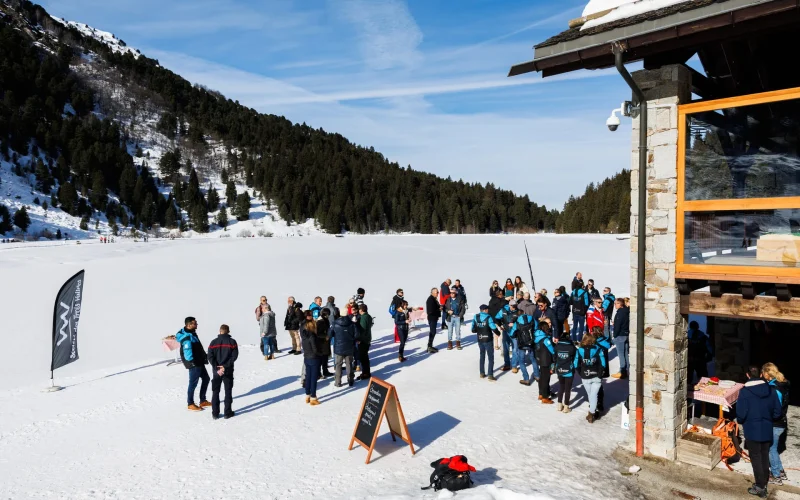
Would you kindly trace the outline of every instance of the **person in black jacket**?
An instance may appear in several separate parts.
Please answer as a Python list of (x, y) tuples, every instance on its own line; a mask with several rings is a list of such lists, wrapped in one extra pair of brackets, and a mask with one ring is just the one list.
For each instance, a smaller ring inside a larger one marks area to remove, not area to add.
[(624, 298), (617, 298), (614, 302), (615, 312), (612, 331), (613, 335), (613, 342), (616, 347), (620, 365), (620, 372), (611, 376), (614, 378), (621, 379), (627, 379), (629, 375), (628, 373), (629, 367), (629, 336), (630, 332), (629, 317), (629, 308), (625, 306), (625, 302)]
[(238, 357), (238, 346), (236, 341), (231, 337), (228, 325), (222, 324), (220, 328), (218, 337), (209, 344), (207, 356), (210, 364), (213, 368), (212, 391), (212, 419), (217, 420), (220, 416), (220, 390), (223, 384), (225, 388), (224, 413), (225, 420), (232, 417), (236, 414), (232, 409), (232, 392), (234, 377), (234, 364)]
[(332, 346), (331, 340), (327, 337), (330, 326), (330, 313), (329, 309), (323, 308), (320, 318), (317, 321), (317, 335), (320, 336), (325, 337), (326, 340), (325, 345), (321, 346), (321, 352), (322, 360), (321, 365), (323, 373), (323, 377), (325, 378), (333, 376), (328, 367), (328, 361), (331, 357), (332, 351), (331, 344)]
[(437, 330), (438, 321), (441, 316), (442, 307), (439, 302), (438, 297), (439, 292), (438, 288), (433, 288), (426, 302), (426, 312), (429, 325), (429, 338), (427, 352), (430, 353), (437, 353), (438, 351), (433, 345), (434, 338)]
[(341, 387), (342, 363), (346, 364), (347, 369), (348, 385), (352, 386), (354, 383), (353, 359), (355, 350), (355, 324), (350, 316), (340, 316), (338, 309), (336, 317), (329, 330), (329, 336), (334, 338), (334, 367), (335, 387)]
[(328, 341), (327, 337), (322, 337), (317, 334), (317, 323), (313, 318), (313, 314), (310, 310), (305, 313), (304, 323), (300, 331), (305, 368), (304, 387), (306, 396), (304, 401), (312, 406), (320, 405), (316, 393), (317, 385), (321, 364), (323, 359), (328, 359), (325, 355), (323, 345), (327, 345)]
[(398, 337), (400, 342), (398, 354), (398, 359), (400, 362), (404, 362), (408, 359), (403, 356), (406, 341), (408, 336), (410, 319), (408, 316), (408, 301), (403, 301), (400, 307), (396, 309), (394, 320)]
[(297, 314), (297, 304), (293, 296), (288, 297), (288, 306), (284, 321), (284, 327), (290, 335), (292, 343), (292, 350), (289, 351), (289, 354), (295, 354), (299, 353), (301, 348), (299, 335), (299, 331), (301, 320)]
[(555, 313), (556, 321), (561, 325), (558, 331), (563, 334), (570, 314), (570, 298), (566, 291), (565, 287), (563, 285), (554, 290), (554, 296), (551, 307)]
[(504, 295), (502, 290), (498, 290), (495, 294), (495, 296), (490, 299), (488, 306), (488, 313), (493, 319), (497, 319), (497, 314), (509, 303), (505, 300)]

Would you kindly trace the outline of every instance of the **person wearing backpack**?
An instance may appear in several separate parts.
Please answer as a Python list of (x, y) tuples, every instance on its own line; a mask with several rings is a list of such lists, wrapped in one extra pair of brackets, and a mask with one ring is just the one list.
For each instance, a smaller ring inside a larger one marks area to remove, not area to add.
[(773, 422), (782, 416), (782, 406), (774, 388), (770, 387), (765, 380), (768, 375), (763, 373), (757, 366), (751, 366), (746, 374), (748, 381), (740, 392), (736, 407), (736, 417), (739, 424), (744, 428), (745, 446), (749, 453), (754, 476), (755, 482), (748, 490), (749, 494), (763, 498), (768, 498), (767, 486), (770, 472), (769, 452), (773, 439)]
[(462, 350), (461, 343), (461, 317), (463, 313), (463, 309), (464, 305), (459, 296), (456, 287), (450, 287), (450, 296), (446, 301), (444, 307), (444, 313), (449, 320), (448, 339), (447, 350), (453, 350), (453, 337), (455, 337), (455, 346), (458, 350)]
[(778, 369), (776, 365), (772, 363), (766, 363), (762, 368), (762, 372), (770, 385), (775, 391), (781, 405), (781, 417), (777, 419), (773, 422), (773, 440), (769, 451), (770, 473), (769, 484), (783, 485), (783, 481), (788, 480), (779, 453), (779, 444), (784, 434), (786, 434), (788, 421), (787, 416), (789, 401), (789, 395), (790, 383)]
[[(446, 301), (450, 296), (450, 287), (452, 283), (451, 279), (447, 278), (440, 286), (439, 299), (439, 304), (443, 310), (446, 302)], [(446, 321), (447, 317), (446, 313), (441, 316), (442, 321), (441, 326), (443, 331), (447, 326)]]
[(534, 342), (536, 359), (539, 366), (540, 373), (539, 382), (539, 400), (543, 404), (553, 404), (550, 394), (550, 386), (551, 366), (553, 362), (554, 349), (552, 341), (552, 330), (548, 321), (539, 321), (537, 330), (534, 333)]
[(509, 333), (513, 346), (515, 363), (518, 363), (523, 379), (519, 381), (520, 384), (530, 386), (531, 382), (529, 378), (525, 363), (526, 356), (530, 356), (532, 369), (532, 377), (538, 381), (540, 373), (534, 350), (534, 332), (536, 329), (536, 321), (533, 316), (525, 314), (519, 314)]
[(484, 368), (484, 360), (488, 355), (488, 381), (496, 381), (493, 375), (494, 367), (494, 353), (492, 349), (492, 334), (500, 337), (500, 333), (493, 319), (489, 314), (487, 305), (481, 305), (479, 314), (473, 317), (472, 332), (477, 334), (477, 339), (480, 352), (480, 379), (487, 378)]
[(360, 315), (359, 322), (360, 329), (358, 343), (358, 353), (362, 371), (362, 375), (358, 378), (361, 380), (369, 380), (371, 377), (369, 354), (372, 338), (371, 331), (373, 324), (373, 319), (368, 312), (368, 307), (365, 303), (359, 306)]
[(394, 318), (395, 325), (400, 343), (398, 353), (398, 359), (400, 362), (404, 362), (408, 359), (404, 357), (404, 349), (408, 336), (410, 319), (408, 316), (408, 302), (403, 301), (400, 306), (396, 311)]
[[(606, 360), (609, 360), (609, 351), (612, 344), (610, 339), (603, 334), (603, 330), (601, 326), (594, 326), (591, 332), (591, 334), (595, 337), (596, 345), (602, 349)], [(601, 385), (598, 392), (597, 407), (595, 415), (595, 419), (599, 419), (605, 408), (604, 405), (604, 387)], [(605, 379), (610, 375), (609, 370), (609, 364), (607, 363), (602, 374), (601, 378)]]
[[(573, 325), (571, 333), (574, 342), (578, 342), (586, 331), (586, 316), (590, 302), (589, 296), (583, 288), (574, 288), (570, 298), (571, 303), (573, 320)], [(573, 285), (577, 283), (574, 280)]]
[(574, 377), (574, 364), (576, 352), (576, 348), (573, 342), (571, 342), (568, 334), (562, 334), (555, 346), (555, 367), (558, 378), (559, 388), (557, 401), (558, 403), (557, 410), (566, 413), (570, 413), (570, 401), (571, 393)]
[(583, 387), (587, 394), (587, 398), (589, 401), (589, 410), (586, 418), (589, 423), (595, 422), (595, 415), (597, 407), (597, 396), (599, 391), (602, 386), (602, 375), (607, 364), (607, 361), (602, 349), (596, 345), (596, 341), (594, 336), (590, 334), (584, 334), (579, 346), (576, 350), (575, 358), (573, 366), (581, 375)]
[(223, 419), (228, 419), (236, 415), (232, 408), (232, 390), (234, 382), (234, 364), (238, 357), (238, 344), (230, 335), (230, 328), (224, 324), (220, 326), (218, 337), (211, 341), (208, 346), (207, 359), (212, 367), (213, 377), (211, 384), (212, 388), (212, 419), (217, 420), (220, 416), (220, 392), (223, 385), (225, 389), (224, 408)]
[[(392, 318), (395, 318), (396, 310), (401, 307), (404, 300), (404, 293), (403, 289), (397, 289), (396, 294), (393, 298), (389, 307), (389, 313)], [(396, 343), (400, 342), (397, 325), (395, 323), (394, 332), (394, 342)]]

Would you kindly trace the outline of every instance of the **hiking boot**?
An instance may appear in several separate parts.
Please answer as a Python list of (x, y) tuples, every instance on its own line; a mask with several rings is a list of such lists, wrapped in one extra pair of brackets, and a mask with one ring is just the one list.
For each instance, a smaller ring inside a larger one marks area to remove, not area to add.
[(456, 341), (456, 349), (458, 350), (462, 350), (461, 342), (460, 341)]
[(274, 354), (270, 354), (269, 356), (269, 360), (271, 360), (275, 359), (274, 356)]
[(777, 485), (781, 485), (784, 483), (783, 482), (780, 477), (776, 477), (771, 474), (770, 475), (769, 480), (769, 484)]
[(512, 368), (511, 370), (513, 374), (514, 374), (518, 373), (519, 369), (517, 368)]
[(526, 386), (530, 386), (531, 384), (532, 383), (528, 380), (520, 380), (519, 383)]
[(270, 358), (270, 356), (266, 355), (263, 357), (265, 358), (263, 359), (268, 361)]
[(539, 394), (538, 399), (540, 402), (543, 398), (543, 396), (541, 395), (540, 396)]
[(311, 398), (310, 402), (308, 403), (312, 406), (316, 406), (320, 404), (319, 400), (316, 398)]
[(235, 412), (234, 411), (230, 411), (232, 412), (225, 414), (223, 418), (226, 419), (227, 419), (231, 418), (235, 416)]
[(448, 341), (447, 346), (447, 350), (451, 350), (453, 349), (453, 345), (451, 341)]
[(191, 411), (201, 411), (204, 410), (200, 407), (194, 404), (189, 404), (187, 408)]
[(565, 405), (563, 408), (562, 412), (566, 414), (571, 412), (571, 410), (569, 406)]
[(763, 488), (755, 484), (754, 484), (747, 490), (750, 495), (752, 495), (757, 496), (761, 498), (767, 498), (768, 496), (768, 492), (766, 488)]
[(557, 406), (557, 411), (562, 413), (564, 405), (562, 403), (558, 403)]
[(212, 405), (209, 401), (205, 400), (203, 401), (201, 401), (199, 405), (200, 408), (204, 408), (211, 407)]
[(552, 400), (548, 398), (542, 398), (541, 401), (542, 405), (543, 404), (549, 405), (554, 403), (553, 400)]
[(587, 415), (586, 420), (590, 423), (594, 423), (595, 419), (594, 414), (590, 412)]
[(496, 381), (496, 378), (492, 375), (489, 375), (487, 378), (489, 379), (487, 380), (493, 382)]
[[(503, 366), (500, 370), (504, 372), (512, 370), (512, 368), (508, 366)], [(514, 373), (516, 373), (515, 371)]]
[(486, 378), (486, 375), (484, 374), (480, 374), (480, 378), (482, 379)]

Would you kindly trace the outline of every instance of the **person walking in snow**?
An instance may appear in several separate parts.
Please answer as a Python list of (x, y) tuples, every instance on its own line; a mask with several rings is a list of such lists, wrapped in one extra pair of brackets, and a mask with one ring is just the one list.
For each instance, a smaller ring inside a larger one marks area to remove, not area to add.
[(301, 346), (299, 334), (300, 324), (301, 319), (298, 316), (298, 310), (302, 310), (302, 305), (296, 302), (294, 297), (290, 296), (287, 301), (288, 305), (284, 321), (284, 328), (290, 335), (292, 344), (292, 348), (289, 352), (289, 354), (299, 354), (302, 347)]
[(576, 348), (573, 342), (571, 342), (568, 334), (562, 334), (555, 346), (555, 368), (559, 386), (557, 402), (558, 402), (557, 410), (566, 413), (570, 413), (570, 399), (574, 376), (574, 363), (576, 352)]
[[(198, 324), (194, 317), (187, 317), (185, 320), (185, 326), (175, 336), (177, 341), (180, 345), (180, 354), (185, 367), (189, 370), (189, 379), (187, 399), (187, 406), (190, 411), (200, 411), (212, 404), (206, 400), (208, 386), (210, 379), (205, 366), (208, 362), (206, 353), (202, 345), (196, 332)], [(194, 393), (199, 381), (201, 381), (200, 394), (200, 402), (199, 406), (194, 404)]]
[(224, 410), (223, 416), (226, 420), (236, 415), (232, 408), (232, 391), (234, 383), (234, 364), (238, 357), (238, 344), (230, 335), (229, 325), (222, 324), (220, 328), (218, 337), (211, 341), (208, 348), (207, 358), (213, 370), (212, 389), (212, 419), (217, 420), (220, 416), (220, 391), (223, 384), (225, 389)]
[(596, 341), (594, 336), (588, 333), (583, 336), (579, 346), (576, 351), (575, 360), (573, 366), (580, 374), (582, 379), (582, 384), (587, 394), (587, 398), (589, 402), (589, 410), (586, 418), (589, 423), (594, 423), (597, 409), (597, 403), (598, 393), (602, 385), (602, 375), (605, 370), (607, 362), (602, 349), (596, 345)]
[(395, 326), (399, 339), (398, 360), (403, 363), (407, 358), (404, 357), (404, 352), (405, 344), (408, 338), (410, 319), (408, 316), (408, 302), (404, 300), (396, 311), (394, 318)]
[[(446, 301), (450, 296), (450, 289), (452, 282), (450, 278), (446, 278), (440, 286), (440, 291), (438, 296), (439, 300), (440, 306), (444, 309)], [(441, 318), (442, 319), (441, 328), (443, 331), (447, 326), (447, 315), (443, 314)]]
[(479, 314), (473, 318), (472, 330), (477, 336), (477, 340), (480, 352), (480, 379), (487, 378), (485, 367), (485, 360), (488, 356), (488, 381), (496, 381), (493, 375), (494, 369), (494, 352), (492, 349), (492, 335), (499, 336), (500, 332), (489, 313), (489, 307), (486, 305), (481, 305)]
[(272, 360), (277, 350), (277, 345), (276, 340), (277, 336), (276, 319), (275, 315), (268, 304), (261, 305), (261, 312), (259, 320), (259, 324), (263, 351), (265, 360)]
[(461, 343), (461, 317), (463, 306), (463, 304), (458, 296), (458, 292), (454, 286), (450, 291), (450, 296), (446, 301), (444, 308), (444, 314), (448, 317), (450, 322), (448, 332), (448, 341), (447, 350), (453, 350), (453, 339), (455, 336), (455, 346), (458, 350), (462, 350)]
[(322, 308), (322, 297), (318, 296), (314, 298), (313, 303), (309, 306), (309, 310), (312, 312), (312, 316), (314, 320), (319, 319)]
[(430, 353), (437, 353), (438, 351), (433, 345), (434, 338), (437, 330), (438, 322), (442, 312), (443, 306), (441, 306), (438, 297), (439, 292), (438, 288), (431, 289), (431, 293), (426, 302), (426, 312), (429, 325), (429, 336), (427, 352)]
[(344, 363), (347, 368), (348, 385), (352, 386), (354, 382), (353, 362), (355, 338), (355, 326), (350, 316), (340, 316), (338, 311), (328, 334), (334, 339), (334, 369), (335, 387), (341, 387), (342, 364)]
[(527, 286), (521, 278), (520, 276), (516, 276), (514, 281), (515, 295), (517, 298), (520, 294), (520, 293), (524, 295), (526, 293), (531, 293)]
[(540, 370), (539, 387), (539, 401), (543, 404), (553, 404), (550, 394), (551, 366), (553, 362), (553, 356), (555, 353), (552, 341), (552, 330), (549, 321), (538, 321), (538, 327), (534, 333), (534, 342), (536, 359)]

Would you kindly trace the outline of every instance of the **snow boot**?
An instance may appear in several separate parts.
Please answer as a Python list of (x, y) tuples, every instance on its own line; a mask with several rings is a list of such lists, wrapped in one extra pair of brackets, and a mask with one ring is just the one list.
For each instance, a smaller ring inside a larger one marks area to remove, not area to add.
[(490, 375), (487, 377), (489, 381), (493, 382), (497, 380), (496, 379), (493, 375)]
[(268, 361), (270, 358), (270, 356), (269, 355), (265, 355), (264, 357), (265, 358), (263, 359)]
[(594, 423), (595, 419), (594, 414), (590, 412), (587, 414), (586, 420), (590, 423)]
[(310, 402), (308, 403), (312, 406), (316, 406), (320, 404), (319, 400), (316, 398), (311, 398)]
[[(500, 370), (504, 372), (512, 370), (512, 368), (504, 365)], [(515, 371), (514, 373), (516, 373)]]
[(531, 384), (532, 383), (528, 380), (529, 381), (524, 380), (520, 380), (519, 383), (526, 386), (530, 386)]
[(187, 408), (191, 411), (201, 411), (204, 410), (200, 407), (194, 404), (190, 404)]
[(199, 405), (201, 408), (205, 408), (213, 406), (212, 405), (209, 401), (205, 400), (203, 401), (201, 401)]
[(562, 403), (558, 403), (557, 406), (557, 411), (562, 412), (563, 410), (564, 405)]
[(566, 414), (571, 412), (571, 410), (569, 406), (565, 405), (562, 411), (562, 412)]
[(456, 349), (458, 350), (462, 350), (461, 342), (460, 341), (456, 341)]
[(453, 349), (453, 345), (451, 341), (448, 341), (447, 348), (447, 350), (451, 350)]
[(310, 396), (307, 395), (305, 398), (305, 403), (309, 403), (311, 399)]

